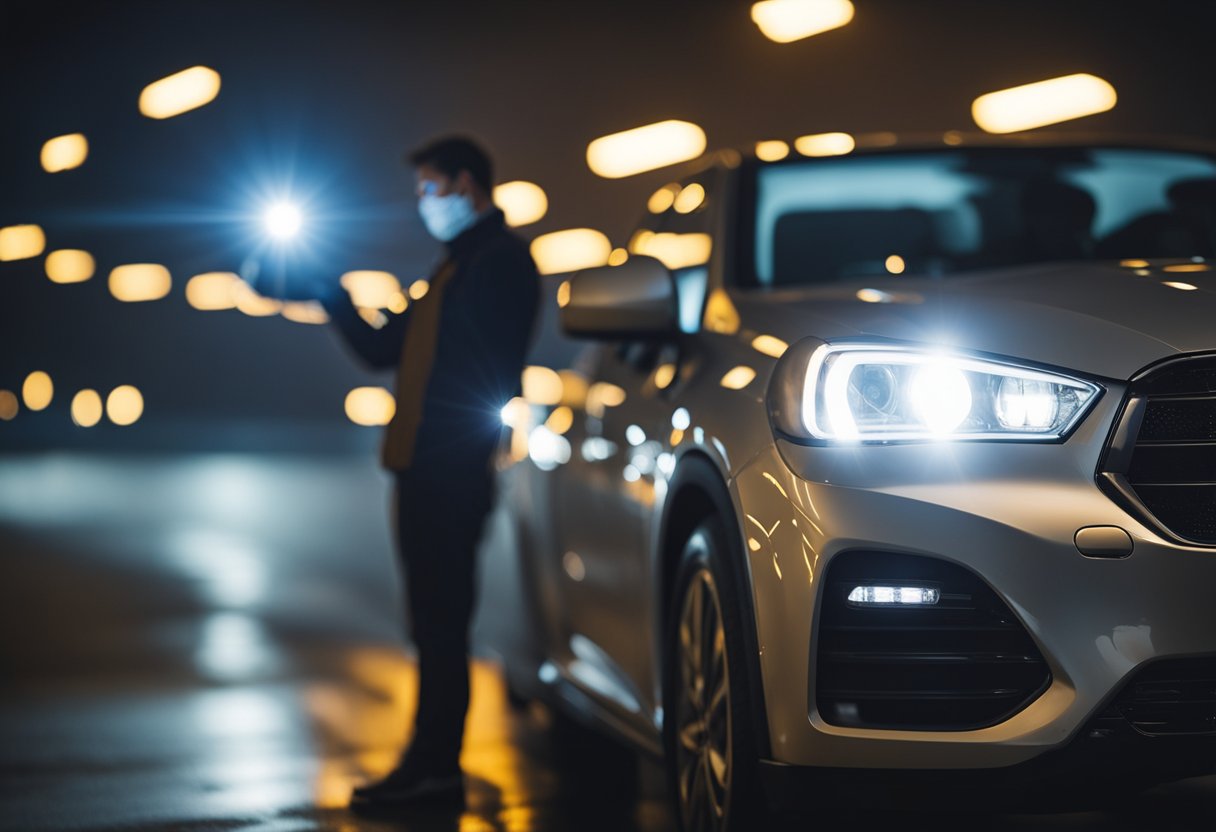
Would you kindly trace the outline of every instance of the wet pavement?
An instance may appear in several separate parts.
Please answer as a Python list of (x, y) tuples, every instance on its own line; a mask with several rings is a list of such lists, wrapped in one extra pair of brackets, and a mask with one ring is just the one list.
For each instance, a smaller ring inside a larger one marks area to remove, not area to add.
[[(399, 590), (386, 526), (387, 483), (370, 458), (210, 455), (193, 457), (65, 455), (0, 458), (0, 830), (241, 830), (247, 832), (310, 830), (444, 830), (448, 832), (579, 830), (661, 831), (675, 828), (659, 769), (569, 729), (539, 704), (513, 711), (493, 657), (481, 650), (474, 666), (472, 707), (462, 764), (470, 781), (466, 811), (365, 819), (344, 810), (351, 787), (390, 768), (405, 740), (412, 707), (412, 662), (400, 631)], [(880, 802), (826, 818), (789, 819), (781, 828), (885, 829), (894, 825), (948, 829), (1212, 829), (1216, 824), (1216, 777), (1157, 788), (1108, 811), (980, 817), (901, 812)], [(491, 549), (484, 554), (483, 598), (474, 640), (515, 613), (506, 592), (509, 564)]]

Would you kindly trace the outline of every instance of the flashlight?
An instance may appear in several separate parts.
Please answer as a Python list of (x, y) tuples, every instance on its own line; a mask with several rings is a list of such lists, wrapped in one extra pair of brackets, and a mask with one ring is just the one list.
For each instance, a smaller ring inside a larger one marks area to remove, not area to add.
[(285, 241), (297, 235), (301, 228), (303, 220), (300, 209), (293, 203), (282, 201), (271, 204), (264, 212), (263, 220), (266, 231), (272, 237), (281, 241)]

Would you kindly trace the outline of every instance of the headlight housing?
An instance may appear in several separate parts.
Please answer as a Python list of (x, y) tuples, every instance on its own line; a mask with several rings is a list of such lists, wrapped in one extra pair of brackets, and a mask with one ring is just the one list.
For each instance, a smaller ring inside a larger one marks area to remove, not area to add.
[(828, 344), (804, 341), (786, 354), (770, 388), (770, 411), (779, 430), (793, 437), (828, 442), (870, 442), (962, 440), (1060, 441), (1080, 422), (1098, 400), (1102, 389), (1094, 383), (1055, 373), (999, 361), (922, 348), (871, 343)]

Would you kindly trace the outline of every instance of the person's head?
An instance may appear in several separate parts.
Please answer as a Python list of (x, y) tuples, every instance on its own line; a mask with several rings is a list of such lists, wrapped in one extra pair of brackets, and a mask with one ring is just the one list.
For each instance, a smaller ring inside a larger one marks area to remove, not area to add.
[(473, 224), (478, 216), (492, 205), (493, 169), (490, 157), (476, 142), (464, 137), (452, 136), (437, 139), (411, 152), (407, 160), (413, 166), (420, 213), (430, 233), (442, 241), (450, 240)]

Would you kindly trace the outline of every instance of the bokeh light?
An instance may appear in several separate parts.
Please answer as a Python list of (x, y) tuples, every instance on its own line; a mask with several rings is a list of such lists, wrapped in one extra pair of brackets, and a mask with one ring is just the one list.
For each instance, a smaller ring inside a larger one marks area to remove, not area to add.
[(45, 270), (48, 278), (53, 282), (60, 284), (69, 284), (83, 282), (88, 280), (95, 274), (95, 262), (93, 256), (87, 251), (71, 249), (61, 249), (48, 253), (45, 263)]
[(347, 395), (345, 401), (345, 412), (348, 418), (357, 425), (366, 426), (383, 426), (390, 422), (396, 410), (395, 400), (391, 392), (382, 387), (359, 387), (351, 390)]
[(185, 290), (187, 302), (196, 310), (211, 311), (232, 309), (236, 307), (236, 285), (243, 283), (237, 274), (230, 272), (210, 272), (196, 275), (188, 281)]
[(787, 157), (790, 152), (790, 148), (787, 142), (778, 140), (767, 140), (756, 143), (755, 149), (756, 157), (762, 161), (771, 162), (778, 161)]
[(1099, 77), (1084, 72), (1023, 85), (982, 95), (973, 101), (972, 114), (977, 125), (987, 132), (1001, 134), (1031, 129), (1104, 112), (1112, 109), (1117, 101), (1116, 91), (1110, 83)]
[(493, 201), (504, 213), (506, 222), (509, 226), (517, 227), (534, 223), (545, 216), (548, 206), (548, 199), (543, 189), (535, 183), (519, 180), (502, 183), (493, 189)]
[(75, 133), (55, 137), (45, 142), (41, 151), (40, 161), (44, 170), (51, 173), (69, 170), (81, 166), (87, 158), (89, 148), (86, 137), (79, 133)]
[(530, 251), (541, 275), (558, 274), (605, 265), (612, 250), (611, 243), (602, 232), (588, 228), (573, 228), (542, 235), (533, 240)]
[(385, 271), (363, 270), (345, 272), (339, 279), (340, 284), (348, 293), (353, 304), (358, 307), (377, 309), (389, 308), (394, 301), (394, 297), (401, 293), (401, 286), (397, 276)]
[(43, 371), (34, 371), (27, 376), (22, 387), (22, 398), (27, 409), (33, 411), (41, 411), (48, 407), (53, 400), (54, 390), (53, 382), (49, 374)]
[(203, 66), (194, 66), (161, 79), (146, 86), (139, 97), (139, 109), (143, 115), (156, 119), (166, 119), (203, 106), (215, 99), (219, 92), (221, 84), (220, 75), (213, 69)]
[(118, 266), (111, 271), (109, 278), (109, 290), (116, 299), (126, 302), (147, 302), (163, 298), (169, 293), (172, 283), (170, 273), (165, 266), (158, 264), (143, 263)]
[(530, 404), (549, 406), (558, 404), (562, 401), (563, 386), (561, 378), (556, 371), (547, 367), (539, 366), (528, 366), (523, 370), (521, 379), (523, 398)]
[(10, 421), (18, 415), (20, 407), (18, 398), (15, 393), (9, 390), (0, 390), (0, 421)]
[(328, 323), (329, 316), (318, 301), (291, 301), (283, 303), (280, 313), (283, 318), (297, 323), (315, 325)]
[(606, 178), (621, 178), (696, 158), (704, 152), (707, 142), (705, 132), (697, 125), (686, 121), (668, 120), (597, 138), (588, 145), (586, 157), (588, 165), (594, 173)]
[(810, 157), (824, 157), (849, 154), (855, 147), (855, 140), (850, 134), (841, 132), (828, 132), (830, 133), (813, 134), (800, 137), (795, 140), (795, 148), (800, 154)]
[(0, 228), (0, 261), (11, 261), (36, 257), (43, 253), (46, 243), (45, 234), (40, 226), (33, 224), (23, 224)]
[(728, 389), (739, 390), (747, 386), (756, 377), (756, 372), (753, 368), (743, 365), (739, 365), (728, 371), (722, 378), (720, 382), (721, 386)]
[(630, 250), (634, 253), (653, 257), (661, 262), (669, 269), (676, 270), (706, 263), (709, 259), (712, 247), (712, 239), (709, 234), (700, 232), (682, 233), (661, 232), (637, 234), (631, 243)]
[(71, 416), (74, 423), (79, 426), (87, 428), (94, 426), (100, 422), (104, 414), (104, 406), (100, 395), (96, 390), (84, 389), (76, 393), (71, 402)]
[(854, 5), (848, 0), (763, 0), (752, 5), (751, 18), (766, 37), (778, 43), (789, 43), (847, 25), (854, 16)]
[(106, 414), (111, 422), (120, 426), (134, 425), (142, 416), (144, 411), (144, 399), (139, 389), (130, 385), (123, 385), (112, 390), (106, 400)]
[(693, 212), (703, 204), (705, 199), (705, 188), (698, 183), (691, 183), (682, 189), (674, 199), (673, 206), (677, 213), (686, 214)]

